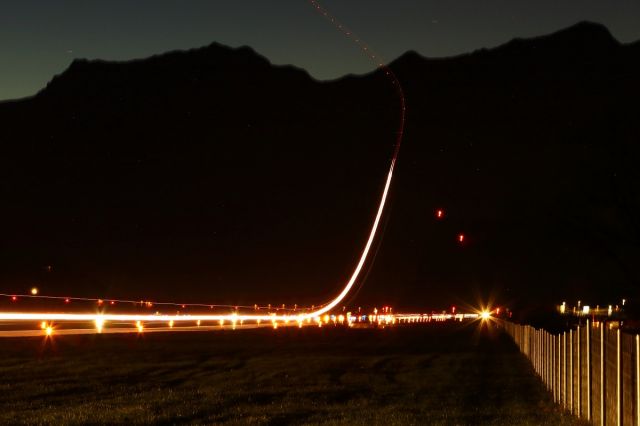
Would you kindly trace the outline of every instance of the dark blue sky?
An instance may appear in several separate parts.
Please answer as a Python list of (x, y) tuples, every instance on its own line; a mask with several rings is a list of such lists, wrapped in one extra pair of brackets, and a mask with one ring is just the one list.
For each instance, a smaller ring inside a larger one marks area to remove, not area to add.
[[(372, 68), (372, 64), (312, 9), (306, 0), (6, 0), (0, 5), (0, 100), (33, 95), (54, 75), (63, 71), (74, 58), (131, 59), (171, 50), (198, 47), (215, 41), (232, 46), (249, 45), (276, 64), (290, 63), (304, 68), (319, 79), (335, 78), (346, 73), (362, 73)], [(410, 48), (430, 57), (455, 55), (479, 48), (495, 46), (515, 37), (526, 37), (548, 33), (582, 20), (604, 23), (621, 42), (640, 40), (640, 2), (635, 0), (326, 0), (322, 3), (389, 61)]]

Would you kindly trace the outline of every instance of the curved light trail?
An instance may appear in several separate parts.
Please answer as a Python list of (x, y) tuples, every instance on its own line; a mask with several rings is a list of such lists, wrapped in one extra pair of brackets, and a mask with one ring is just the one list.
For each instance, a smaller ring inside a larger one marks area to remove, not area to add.
[[(380, 222), (384, 213), (396, 163), (404, 134), (406, 109), (405, 98), (400, 82), (391, 69), (358, 37), (350, 30), (340, 22), (315, 0), (309, 0), (310, 5), (332, 23), (335, 27), (359, 47), (376, 65), (390, 81), (397, 91), (400, 104), (400, 114), (394, 149), (385, 183), (373, 223), (364, 247), (357, 263), (349, 279), (340, 293), (331, 301), (310, 312), (295, 314), (243, 314), (181, 315), (125, 314), (108, 314), (96, 313), (80, 314), (43, 312), (39, 313), (26, 313), (0, 312), (0, 320), (23, 321), (90, 321), (96, 323), (99, 333), (106, 321), (149, 322), (171, 322), (215, 321), (221, 323), (228, 322), (232, 324), (241, 323), (245, 321), (270, 321), (276, 326), (278, 322), (284, 322), (295, 321), (299, 323), (313, 319), (317, 321), (321, 315), (326, 314), (343, 301), (357, 281), (368, 258), (372, 246), (377, 236)], [(125, 301), (114, 299), (67, 298), (54, 296), (22, 295), (22, 297), (71, 300), (140, 303), (135, 301)], [(151, 302), (155, 305), (161, 305), (211, 307), (229, 307), (228, 305), (161, 303)]]

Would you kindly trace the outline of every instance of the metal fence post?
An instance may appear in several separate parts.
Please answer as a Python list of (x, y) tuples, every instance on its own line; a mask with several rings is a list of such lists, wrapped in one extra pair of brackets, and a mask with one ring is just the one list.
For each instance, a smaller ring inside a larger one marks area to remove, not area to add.
[(590, 336), (591, 332), (590, 322), (587, 318), (586, 325), (586, 352), (587, 382), (587, 413), (586, 411), (587, 420), (591, 421), (591, 356), (591, 340)]
[(616, 424), (619, 426), (622, 424), (622, 412), (621, 401), (622, 397), (621, 392), (621, 385), (622, 381), (621, 372), (621, 339), (620, 330), (618, 327), (616, 334)]
[(569, 361), (569, 366), (570, 388), (569, 397), (570, 405), (570, 410), (573, 414), (574, 410), (574, 382), (573, 359), (573, 331), (572, 328), (569, 332), (569, 354), (570, 352)]
[(556, 368), (556, 361), (555, 357), (556, 353), (555, 337), (552, 333), (550, 336), (551, 354), (551, 360), (552, 364), (551, 369), (551, 380), (552, 380), (551, 384), (553, 392), (554, 400), (557, 404), (556, 385), (556, 376), (555, 372)]
[(604, 398), (605, 390), (605, 358), (604, 323), (601, 321), (599, 325), (600, 329), (600, 406), (601, 422), (601, 426), (605, 426), (605, 420), (606, 416), (605, 409), (605, 402)]
[(562, 403), (561, 382), (561, 338), (562, 336), (558, 333), (556, 345), (557, 346), (556, 355), (556, 381), (558, 398), (558, 402)]
[(582, 410), (581, 387), (582, 383), (581, 376), (581, 352), (580, 325), (578, 325), (577, 328), (577, 373), (578, 371), (577, 378), (577, 394), (576, 398), (577, 402), (576, 407), (576, 413), (578, 417), (582, 417)]
[(567, 374), (566, 370), (567, 362), (566, 352), (567, 336), (566, 330), (563, 334), (563, 340), (562, 338), (563, 348), (562, 376), (563, 382), (563, 400), (565, 409), (568, 409), (567, 381)]
[(635, 343), (636, 343), (635, 347), (636, 363), (636, 422), (637, 426), (640, 426), (640, 335), (636, 335)]

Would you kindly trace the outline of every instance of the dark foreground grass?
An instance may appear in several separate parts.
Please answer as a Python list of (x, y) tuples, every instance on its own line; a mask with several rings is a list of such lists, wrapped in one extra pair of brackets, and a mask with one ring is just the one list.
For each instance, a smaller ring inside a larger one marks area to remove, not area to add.
[(341, 424), (494, 424), (507, 425), (530, 424), (574, 424), (573, 419), (556, 409), (526, 361), (503, 333), (486, 331), (479, 333), (475, 327), (455, 325), (421, 326), (377, 330), (321, 328), (151, 334), (143, 336), (109, 335), (58, 337), (45, 345), (43, 339), (0, 339), (0, 424), (33, 423), (65, 424), (70, 423), (132, 423)]

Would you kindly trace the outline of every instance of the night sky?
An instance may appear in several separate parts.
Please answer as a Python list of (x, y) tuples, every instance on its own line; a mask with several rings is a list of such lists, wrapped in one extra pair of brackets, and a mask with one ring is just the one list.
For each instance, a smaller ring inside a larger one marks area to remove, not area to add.
[[(214, 41), (231, 46), (249, 45), (276, 64), (293, 64), (306, 69), (317, 79), (331, 79), (347, 73), (363, 73), (372, 66), (348, 41), (318, 16), (305, 0), (279, 0), (275, 2), (259, 0), (192, 0), (188, 2), (174, 0), (98, 1), (74, 0), (22, 0), (1, 3), (0, 12), (0, 99), (18, 98), (35, 94), (56, 74), (61, 73), (74, 58), (99, 58), (113, 60), (126, 60), (177, 49), (184, 49), (206, 45)], [(640, 39), (640, 3), (633, 0), (549, 0), (527, 1), (520, 0), (456, 1), (412, 0), (328, 0), (322, 3), (390, 61), (411, 48), (428, 57), (450, 56), (479, 48), (496, 46), (514, 37), (529, 37), (552, 32), (582, 20), (604, 23), (621, 43)]]

